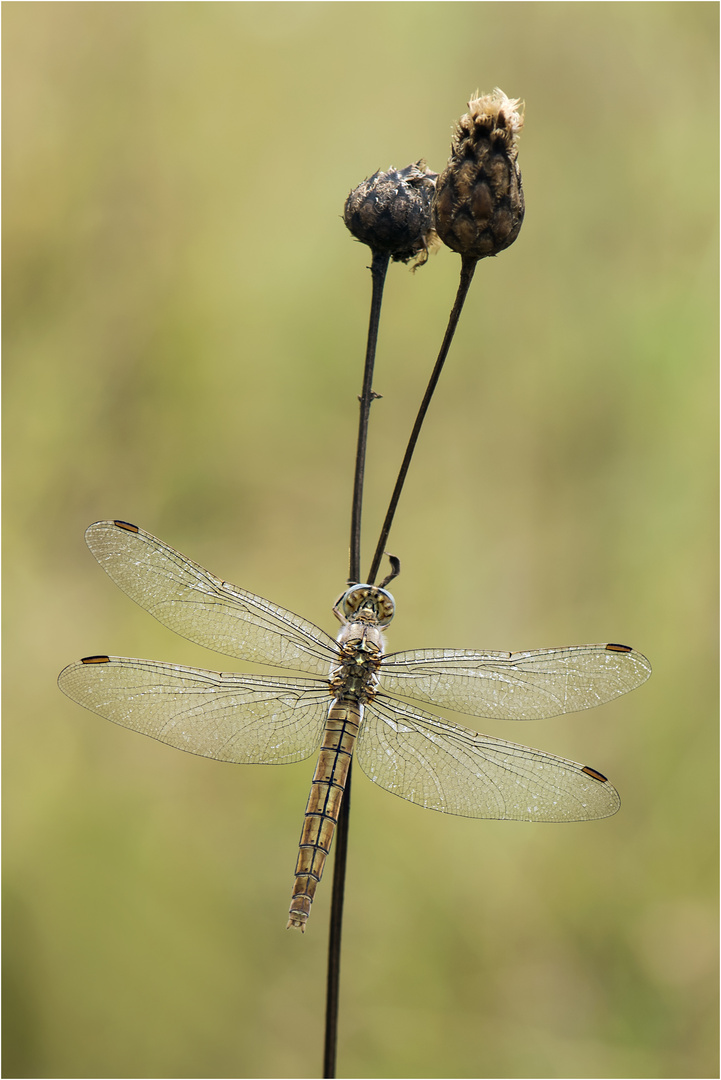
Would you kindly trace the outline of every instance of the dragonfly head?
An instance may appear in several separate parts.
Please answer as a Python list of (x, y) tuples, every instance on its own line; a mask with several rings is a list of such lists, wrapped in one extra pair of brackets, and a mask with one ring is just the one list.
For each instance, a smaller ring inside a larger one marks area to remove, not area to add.
[(395, 602), (393, 596), (386, 590), (382, 588), (365, 584), (357, 584), (348, 589), (339, 599), (334, 609), (342, 615), (344, 621), (370, 622), (381, 627), (387, 626), (392, 619), (395, 611)]

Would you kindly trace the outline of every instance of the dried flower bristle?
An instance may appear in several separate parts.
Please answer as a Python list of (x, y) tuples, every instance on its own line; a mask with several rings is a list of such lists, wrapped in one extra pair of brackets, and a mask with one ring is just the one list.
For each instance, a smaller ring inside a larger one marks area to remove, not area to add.
[(441, 240), (455, 251), (467, 257), (477, 259), (496, 254), (514, 242), (520, 230), (524, 214), (524, 202), (520, 169), (517, 164), (518, 138), (524, 123), (519, 100), (509, 98), (498, 88), (490, 95), (475, 95), (468, 104), (469, 111), (458, 121), (453, 134), (449, 162), (436, 184), (434, 203), (434, 223)]
[(408, 262), (413, 259), (417, 267), (427, 260), (428, 251), (437, 241), (432, 225), (432, 201), (437, 174), (430, 171), (422, 159), (401, 170), (391, 168), (386, 172), (378, 171), (350, 192), (344, 207), (344, 221), (352, 235), (375, 251), (389, 254), (394, 261)]

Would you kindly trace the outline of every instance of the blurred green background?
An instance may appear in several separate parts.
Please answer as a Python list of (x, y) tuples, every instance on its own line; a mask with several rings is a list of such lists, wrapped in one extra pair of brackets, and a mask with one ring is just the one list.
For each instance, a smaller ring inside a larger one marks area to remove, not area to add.
[[(403, 559), (390, 646), (516, 649), (610, 640), (632, 643), (652, 659), (654, 678), (638, 692), (602, 709), (533, 725), (481, 723), (483, 730), (593, 764), (621, 790), (623, 809), (610, 821), (553, 827), (444, 818), (393, 798), (356, 773), (343, 957), (339, 1075), (349, 1077), (711, 1077), (717, 1074), (716, 370), (717, 4), (706, 3), (5, 3), (4, 14), (5, 316), (5, 1065), (5, 1077), (316, 1077), (320, 1070), (330, 873), (323, 882), (305, 938), (284, 930), (297, 844), (313, 762), (275, 769), (232, 767), (181, 754), (90, 715), (59, 694), (54, 678), (69, 660), (103, 651), (223, 668), (235, 664), (173, 636), (118, 591), (84, 548), (83, 528), (104, 516), (135, 521), (218, 574), (334, 630), (330, 607), (344, 583), (356, 419), (370, 290), (369, 251), (351, 240), (340, 219), (347, 191), (375, 170), (425, 157), (436, 170), (447, 161), (451, 128), (473, 90), (497, 86), (527, 102), (520, 155), (528, 213), (517, 244), (481, 265), (401, 503), (389, 548)], [(455, 291), (460, 260), (444, 249), (417, 273), (391, 268), (379, 347), (366, 498), (365, 567)]]

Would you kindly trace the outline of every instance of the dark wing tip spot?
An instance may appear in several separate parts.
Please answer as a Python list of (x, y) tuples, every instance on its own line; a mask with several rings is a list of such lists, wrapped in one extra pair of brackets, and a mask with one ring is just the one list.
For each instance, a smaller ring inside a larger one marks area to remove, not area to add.
[(611, 651), (627, 653), (633, 651), (631, 647), (625, 645), (614, 643), (610, 643), (606, 645), (606, 650)]
[(107, 663), (110, 661), (110, 657), (106, 655), (98, 655), (82, 658), (80, 662), (83, 664), (92, 664)]
[(583, 772), (599, 782), (608, 783), (608, 778), (596, 770), (588, 766), (583, 766), (582, 769)]
[(126, 522), (121, 520), (114, 520), (113, 523), (116, 526), (127, 531), (135, 533), (139, 533), (139, 527), (131, 523)]

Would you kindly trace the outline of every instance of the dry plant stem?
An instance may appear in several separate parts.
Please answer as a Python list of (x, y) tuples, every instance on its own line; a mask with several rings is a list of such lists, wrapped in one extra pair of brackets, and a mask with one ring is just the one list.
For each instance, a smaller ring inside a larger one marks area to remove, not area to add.
[(414, 424), (384, 522), (369, 574), (366, 579), (366, 583), (373, 584), (376, 579), (403, 486), (424, 419), (450, 348), (477, 262), (476, 258), (462, 256), (461, 274), (458, 289), (444, 338), (423, 399)]
[[(337, 1036), (339, 1006), (340, 960), (344, 893), (348, 841), (352, 762), (347, 777), (334, 840), (335, 853), (331, 905), (328, 960), (323, 1078), (334, 1078), (336, 1074)], [(351, 518), (349, 585), (360, 582), (361, 513), (370, 408), (373, 400), (372, 382), (383, 292), (390, 256), (386, 253), (374, 252), (371, 266), (372, 282), (372, 296), (360, 408)]]
[(324, 1046), (324, 1061), (323, 1078), (334, 1078), (336, 1074), (337, 1031), (338, 1025), (340, 972), (340, 955), (345, 877), (347, 855), (352, 766), (352, 761), (348, 773), (336, 829), (334, 871), (331, 904), (327, 982), (325, 1039)]
[[(331, 906), (328, 962), (323, 1077), (332, 1080), (336, 1074), (337, 1034), (339, 1006), (340, 957), (345, 878), (347, 855), (352, 768), (349, 770), (335, 835), (335, 854)], [(372, 401), (372, 381), (383, 291), (390, 257), (386, 254), (374, 253), (371, 267), (372, 281), (372, 298), (360, 410), (351, 520), (349, 584), (360, 582), (361, 513), (369, 418)], [(375, 581), (408, 469), (428, 407), (447, 357), (477, 262), (475, 258), (462, 257), (460, 282), (442, 345), (412, 431), (380, 536), (367, 582), (371, 584)]]
[(370, 408), (372, 403), (372, 383), (381, 307), (385, 280), (390, 257), (387, 253), (374, 252), (371, 266), (372, 282), (372, 295), (363, 383), (360, 401), (360, 411), (351, 518), (350, 558), (349, 569), (349, 584), (360, 583), (361, 518), (364, 476)]

